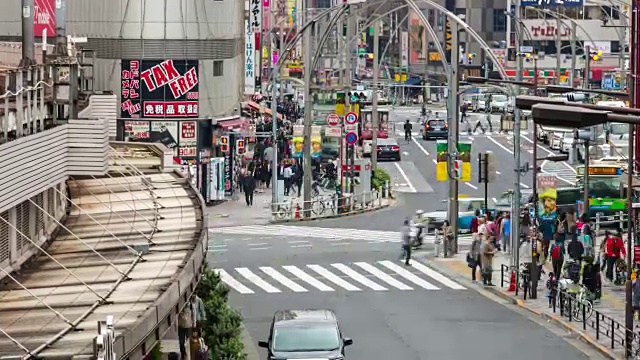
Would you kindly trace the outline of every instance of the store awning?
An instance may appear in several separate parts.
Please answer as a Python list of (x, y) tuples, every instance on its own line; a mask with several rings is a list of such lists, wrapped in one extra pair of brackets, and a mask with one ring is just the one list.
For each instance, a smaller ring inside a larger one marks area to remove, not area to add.
[(247, 127), (250, 125), (248, 120), (244, 118), (237, 116), (233, 116), (229, 117), (216, 119), (216, 124), (220, 127), (225, 131), (237, 131)]
[(402, 84), (405, 85), (412, 86), (419, 85), (420, 85), (422, 81), (422, 79), (418, 77), (410, 77)]
[[(245, 106), (249, 108), (250, 110), (255, 111), (260, 111), (261, 107), (258, 103), (252, 101), (248, 101), (242, 104)], [(263, 108), (264, 113), (271, 117), (271, 109), (267, 107), (263, 107)], [(278, 114), (278, 119), (282, 119), (282, 114)]]

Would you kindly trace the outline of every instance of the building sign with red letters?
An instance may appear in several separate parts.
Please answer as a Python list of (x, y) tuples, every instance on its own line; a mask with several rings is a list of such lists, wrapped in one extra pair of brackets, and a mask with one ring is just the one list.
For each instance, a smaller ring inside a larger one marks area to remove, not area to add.
[(183, 118), (199, 116), (199, 91), (198, 60), (178, 60), (168, 59), (166, 60), (122, 60), (121, 69), (121, 118)]

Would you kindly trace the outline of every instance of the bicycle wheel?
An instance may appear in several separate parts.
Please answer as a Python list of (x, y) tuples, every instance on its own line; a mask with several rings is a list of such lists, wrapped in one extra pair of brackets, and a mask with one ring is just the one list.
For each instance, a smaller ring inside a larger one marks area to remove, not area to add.
[(311, 209), (312, 213), (313, 213), (318, 216), (322, 215), (325, 209), (324, 204), (322, 201), (315, 201), (312, 206)]
[(279, 220), (285, 219), (288, 213), (289, 213), (289, 209), (283, 206), (278, 206), (274, 214), (275, 218)]

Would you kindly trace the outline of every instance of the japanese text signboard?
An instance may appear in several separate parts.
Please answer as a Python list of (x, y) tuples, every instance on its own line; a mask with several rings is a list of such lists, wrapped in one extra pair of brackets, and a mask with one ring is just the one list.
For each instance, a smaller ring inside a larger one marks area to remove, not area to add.
[(165, 118), (199, 117), (199, 91), (198, 60), (175, 60), (169, 59), (167, 60), (122, 60), (121, 71), (121, 118), (145, 118), (150, 117)]
[(247, 19), (246, 21), (245, 32), (245, 72), (244, 95), (252, 95), (256, 92), (255, 85), (255, 76), (256, 78), (255, 69), (255, 48), (256, 46), (255, 35), (252, 31), (250, 23)]
[(250, 0), (250, 6), (249, 13), (250, 11), (249, 17), (251, 24), (252, 33), (261, 33), (262, 21), (262, 0)]

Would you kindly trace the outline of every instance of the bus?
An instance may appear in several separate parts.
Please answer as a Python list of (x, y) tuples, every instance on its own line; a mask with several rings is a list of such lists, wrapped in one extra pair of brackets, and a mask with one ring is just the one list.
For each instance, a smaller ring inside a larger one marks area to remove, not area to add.
[[(596, 161), (593, 165), (589, 165), (588, 176), (589, 206), (589, 214), (592, 218), (598, 211), (604, 215), (613, 215), (620, 211), (625, 210), (627, 206), (626, 199), (622, 193), (620, 179), (625, 170), (626, 166), (617, 161), (607, 161), (606, 158), (601, 161)], [(577, 166), (576, 181), (576, 186), (584, 190), (584, 183), (585, 165)], [(578, 212), (582, 207), (583, 200), (578, 200)]]
[[(362, 140), (363, 152), (364, 155), (371, 155), (371, 147), (373, 131), (372, 124), (372, 109), (368, 107), (361, 107), (359, 116), (361, 129), (360, 134)], [(378, 117), (377, 138), (389, 138), (389, 132), (394, 130), (389, 128), (390, 124), (390, 120), (391, 108), (387, 107), (378, 107)]]

